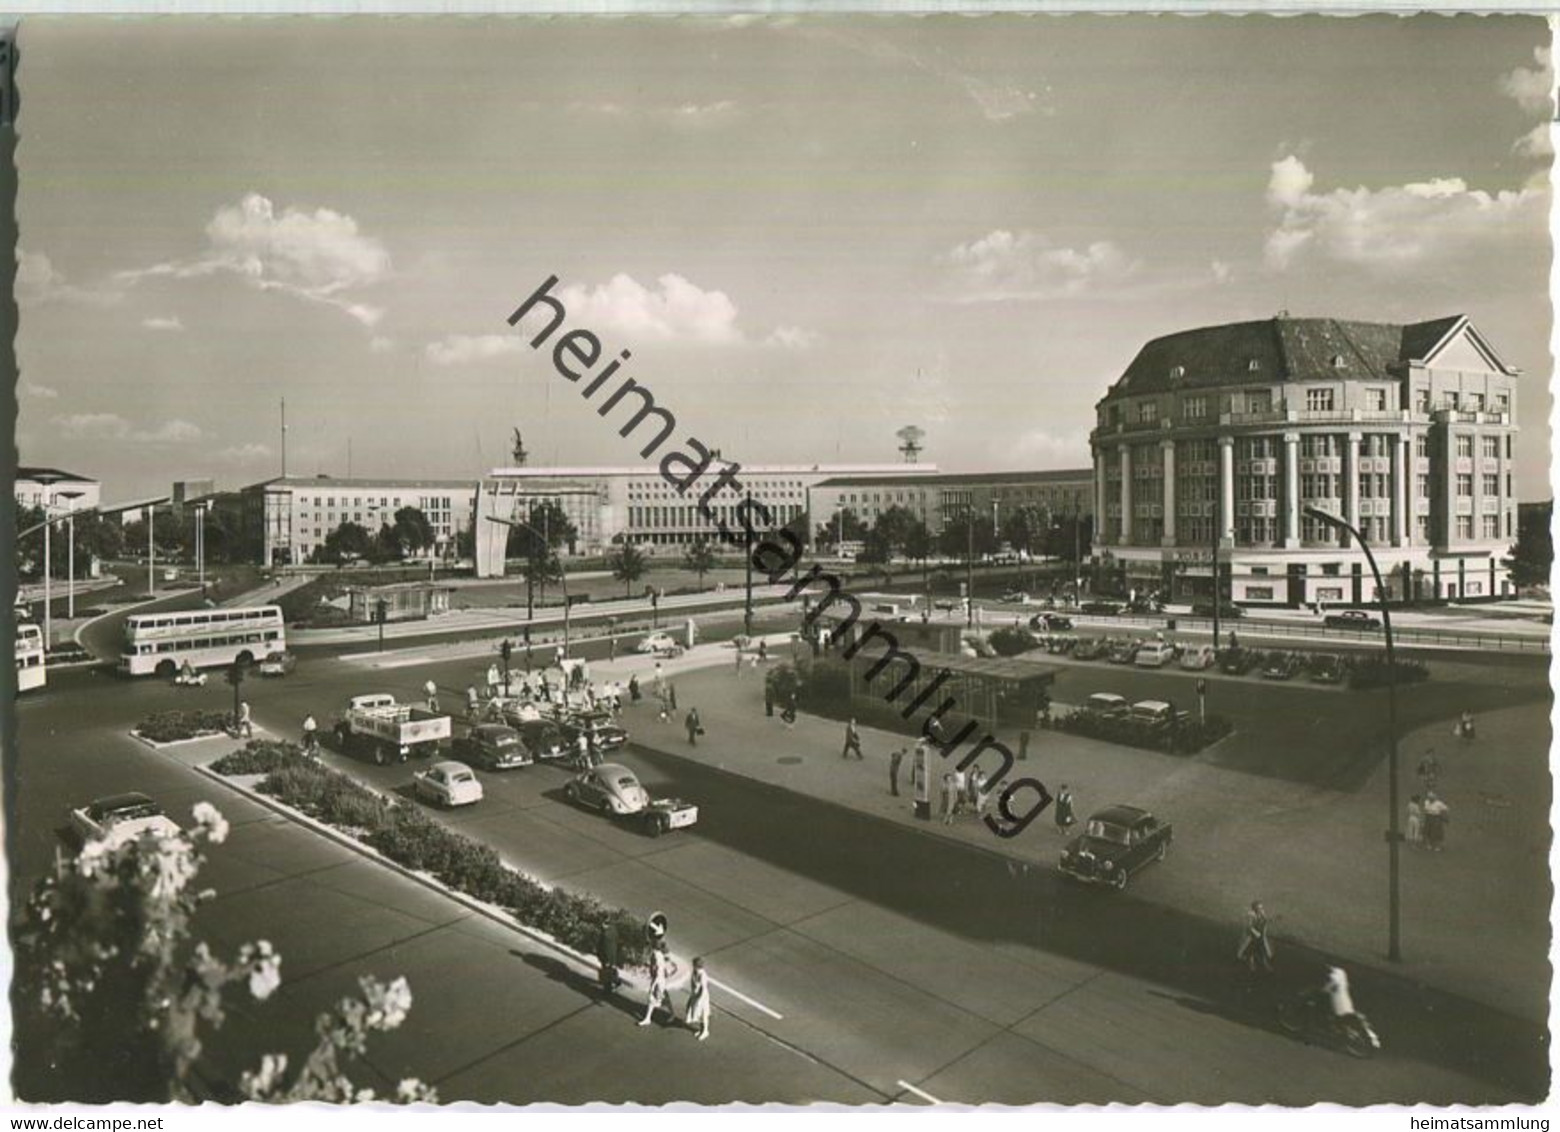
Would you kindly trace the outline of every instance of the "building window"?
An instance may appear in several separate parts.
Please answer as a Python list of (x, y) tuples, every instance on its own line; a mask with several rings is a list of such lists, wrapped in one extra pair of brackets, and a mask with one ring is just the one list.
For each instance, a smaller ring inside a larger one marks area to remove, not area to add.
[(1189, 420), (1202, 419), (1206, 417), (1208, 407), (1207, 398), (1202, 396), (1188, 397), (1183, 400), (1183, 418)]
[(1428, 499), (1430, 495), (1430, 476), (1427, 474), (1416, 474), (1415, 481), (1415, 498)]
[(1508, 394), (1497, 394), (1495, 397), (1495, 408), (1497, 412), (1504, 414), (1508, 413), (1510, 408), (1510, 399)]
[(1421, 413), (1429, 413), (1431, 404), (1430, 391), (1428, 388), (1417, 388), (1414, 392), (1414, 407), (1416, 412)]
[(1457, 497), (1461, 498), (1471, 498), (1473, 494), (1473, 477), (1471, 473), (1459, 473), (1456, 478)]
[(1185, 376), (1185, 366), (1177, 365), (1170, 368), (1169, 373), (1170, 380), (1178, 380)]
[(1415, 453), (1416, 457), (1425, 458), (1429, 455), (1428, 434), (1420, 434), (1415, 437)]
[(1508, 460), (1512, 458), (1512, 437), (1508, 435), (1505, 441), (1505, 455)]
[(1246, 599), (1255, 601), (1259, 600), (1266, 601), (1273, 599), (1274, 590), (1272, 586), (1257, 586), (1247, 585), (1245, 592)]
[(1248, 361), (1248, 372), (1259, 372), (1261, 369), (1261, 364), (1259, 360), (1255, 358), (1253, 358)]
[(1372, 388), (1365, 390), (1365, 401), (1367, 410), (1375, 412), (1384, 412), (1387, 407), (1387, 393), (1385, 389)]
[(1497, 473), (1484, 473), (1482, 481), (1482, 492), (1484, 496), (1489, 497), (1499, 496), (1499, 477)]
[(1308, 411), (1317, 412), (1331, 412), (1334, 407), (1334, 393), (1332, 389), (1313, 389), (1306, 390), (1306, 407)]
[(1484, 398), (1482, 394), (1478, 393), (1469, 393), (1466, 397), (1464, 407), (1466, 411), (1475, 412), (1479, 412), (1483, 410), (1484, 406)]
[(1500, 438), (1495, 436), (1486, 436), (1481, 438), (1481, 449), (1483, 457), (1487, 459), (1498, 459), (1500, 452)]
[(1457, 436), (1455, 442), (1455, 449), (1457, 457), (1462, 458), (1471, 458), (1473, 454), (1473, 438), (1471, 435), (1463, 434)]
[(1500, 516), (1496, 514), (1482, 515), (1482, 536), (1487, 539), (1494, 539), (1500, 536), (1499, 522)]
[(1430, 534), (1430, 520), (1428, 515), (1417, 515), (1415, 518), (1415, 538), (1421, 541), (1428, 541)]
[(1336, 369), (1341, 369), (1346, 367), (1347, 363), (1345, 358), (1342, 354), (1337, 354), (1332, 357), (1331, 365)]
[(1469, 515), (1458, 515), (1456, 519), (1456, 537), (1465, 540), (1471, 540), (1473, 536), (1473, 517)]
[(1272, 411), (1272, 391), (1264, 390), (1252, 392), (1247, 395), (1247, 402), (1248, 412), (1255, 413), (1267, 413)]
[(1140, 423), (1151, 423), (1158, 420), (1158, 405), (1150, 400), (1149, 402), (1140, 403), (1138, 407), (1138, 419)]

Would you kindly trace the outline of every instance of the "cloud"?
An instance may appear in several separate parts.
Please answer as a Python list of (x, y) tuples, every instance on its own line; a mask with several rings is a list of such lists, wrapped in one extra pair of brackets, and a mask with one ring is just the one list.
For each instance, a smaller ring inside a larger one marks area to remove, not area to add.
[(63, 436), (72, 439), (95, 440), (111, 440), (135, 443), (158, 444), (178, 444), (191, 442), (203, 436), (202, 430), (192, 423), (179, 419), (172, 419), (150, 430), (135, 428), (130, 421), (115, 413), (78, 413), (55, 416), (52, 420)]
[(217, 459), (234, 464), (254, 464), (272, 458), (274, 454), (272, 448), (260, 443), (247, 443), (239, 445), (230, 446), (216, 452)]
[(60, 396), (57, 390), (34, 382), (23, 380), (20, 384), (20, 391), (23, 396), (41, 400), (54, 400)]
[(820, 334), (793, 326), (780, 326), (770, 333), (764, 341), (764, 345), (783, 349), (804, 350), (816, 345), (820, 339)]
[(118, 290), (85, 288), (68, 283), (45, 254), (26, 252), (18, 249), (15, 283), (17, 297), (23, 302), (43, 303), (56, 302), (95, 306), (109, 306), (120, 302), (124, 296)]
[(955, 286), (962, 301), (973, 302), (1052, 298), (1076, 295), (1121, 284), (1136, 274), (1141, 265), (1111, 241), (1098, 241), (1081, 250), (1054, 246), (1046, 235), (1026, 230), (1015, 233), (999, 228), (978, 239), (957, 245), (943, 259), (953, 267)]
[(278, 214), (272, 201), (257, 193), (246, 194), (238, 204), (221, 207), (205, 227), (207, 248), (195, 259), (166, 262), (118, 274), (119, 280), (130, 285), (148, 278), (192, 279), (223, 273), (236, 274), (258, 289), (279, 291), (307, 301), (336, 308), (364, 325), (373, 326), (383, 315), (382, 309), (343, 297), (342, 292), (375, 284), (390, 276), (391, 264), (389, 253), (378, 239), (362, 234), (354, 218), (323, 207), (310, 212), (290, 207)]
[(376, 335), (370, 340), (369, 347), (371, 352), (380, 354), (389, 352), (394, 349), (395, 343), (393, 339), (383, 336)]
[(1515, 100), (1524, 110), (1536, 115), (1551, 116), (1555, 78), (1551, 48), (1539, 46), (1534, 49), (1534, 58), (1538, 66), (1532, 69), (1519, 67), (1501, 77), (1499, 87), (1502, 93)]
[(1547, 194), (1540, 186), (1494, 193), (1470, 189), (1461, 178), (1446, 177), (1374, 190), (1362, 188), (1313, 192), (1314, 177), (1299, 159), (1291, 155), (1273, 164), (1267, 195), (1269, 205), (1280, 217), (1267, 236), (1266, 259), (1270, 268), (1284, 270), (1309, 254), (1381, 273), (1528, 248), (1542, 239), (1546, 228)]
[(608, 283), (591, 288), (575, 285), (563, 288), (557, 294), (573, 318), (588, 326), (606, 329), (641, 342), (694, 342), (708, 344), (740, 343), (744, 336), (736, 326), (737, 306), (721, 291), (705, 291), (678, 274), (662, 274), (654, 288), (644, 286), (626, 274), (617, 274)]
[(1228, 262), (1220, 260), (1213, 260), (1210, 265), (1210, 271), (1214, 282), (1221, 285), (1229, 282), (1233, 276), (1233, 268)]
[(180, 332), (185, 329), (180, 318), (176, 317), (159, 317), (147, 318), (142, 321), (142, 326), (150, 330)]
[(523, 352), (527, 340), (517, 335), (490, 334), (481, 336), (451, 335), (438, 342), (430, 343), (425, 350), (426, 355), (433, 364), (444, 366), (463, 364)]
[(1550, 157), (1554, 155), (1554, 151), (1550, 123), (1546, 121), (1540, 123), (1514, 143), (1512, 149), (1514, 153), (1520, 156), (1536, 158)]

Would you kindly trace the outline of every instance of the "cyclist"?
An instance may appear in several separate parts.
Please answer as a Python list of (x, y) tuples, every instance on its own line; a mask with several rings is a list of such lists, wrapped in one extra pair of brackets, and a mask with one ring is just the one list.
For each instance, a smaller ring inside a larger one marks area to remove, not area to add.
[(302, 727), (304, 750), (306, 754), (314, 755), (318, 754), (319, 746), (317, 723), (313, 716), (309, 713), (303, 722)]

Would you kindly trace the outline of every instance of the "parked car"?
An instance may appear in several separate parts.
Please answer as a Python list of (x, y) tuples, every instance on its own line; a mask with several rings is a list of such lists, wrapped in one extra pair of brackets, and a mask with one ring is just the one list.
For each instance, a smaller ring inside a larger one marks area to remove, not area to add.
[(1221, 672), (1234, 675), (1244, 675), (1250, 672), (1263, 657), (1259, 649), (1237, 648), (1226, 648), (1220, 655), (1219, 666)]
[(1177, 648), (1168, 642), (1158, 641), (1151, 641), (1140, 646), (1135, 653), (1133, 664), (1140, 667), (1160, 668), (1173, 662), (1177, 655)]
[(1270, 653), (1260, 673), (1264, 679), (1289, 680), (1303, 668), (1303, 660), (1298, 654), (1281, 650), (1276, 650)]
[(582, 733), (589, 736), (592, 747), (597, 751), (614, 750), (624, 745), (629, 737), (627, 731), (613, 722), (611, 716), (605, 712), (577, 712), (563, 716), (557, 723), (565, 747), (573, 747)]
[(528, 766), (534, 763), (534, 756), (527, 748), (519, 732), (512, 727), (501, 724), (481, 724), (473, 728), (465, 735), (454, 740), (453, 752), (464, 760), (494, 771)]
[(637, 817), (652, 836), (658, 836), (672, 829), (683, 828), (695, 824), (698, 817), (698, 806), (676, 799), (652, 799), (633, 772), (620, 764), (604, 763), (575, 776), (565, 787), (565, 795), (575, 803), (614, 818)]
[(1044, 639), (1045, 648), (1048, 653), (1056, 655), (1064, 655), (1072, 653), (1078, 643), (1078, 638), (1070, 635), (1054, 635), (1047, 635)]
[(482, 786), (469, 766), (459, 761), (441, 761), (413, 775), (413, 793), (415, 797), (447, 808), (479, 802), (483, 796)]
[[(1230, 601), (1220, 601), (1218, 610), (1221, 620), (1233, 620), (1242, 618), (1244, 614), (1244, 608)], [(1214, 613), (1214, 602), (1210, 599), (1202, 599), (1193, 602), (1191, 609), (1192, 617), (1211, 618)]]
[(1059, 867), (1064, 874), (1086, 883), (1107, 885), (1119, 891), (1125, 889), (1131, 876), (1151, 862), (1164, 860), (1173, 837), (1172, 824), (1158, 821), (1150, 812), (1134, 806), (1116, 805), (1094, 813), (1086, 823), (1082, 835), (1070, 841), (1061, 854)]
[(1071, 631), (1074, 627), (1071, 619), (1062, 615), (1051, 613), (1040, 613), (1031, 618), (1029, 624), (1030, 629), (1037, 632), (1060, 632)]
[(1080, 609), (1080, 613), (1096, 616), (1114, 616), (1119, 614), (1122, 607), (1120, 603), (1096, 600), (1082, 602)]
[(1123, 696), (1113, 693), (1095, 693), (1089, 695), (1082, 706), (1083, 710), (1097, 715), (1108, 716), (1118, 716), (1125, 715), (1129, 709), (1128, 701)]
[(1309, 677), (1314, 683), (1329, 684), (1341, 683), (1344, 675), (1344, 667), (1340, 657), (1333, 654), (1317, 654), (1311, 658), (1309, 666)]
[(637, 651), (642, 654), (652, 654), (659, 656), (675, 657), (681, 655), (684, 650), (667, 632), (657, 632), (648, 635), (637, 645)]
[(539, 718), (517, 722), (513, 724), (533, 758), (544, 760), (561, 758), (570, 753), (565, 743), (562, 731), (558, 724), (552, 720)]
[(261, 660), (258, 666), (260, 676), (284, 676), (293, 672), (297, 665), (297, 659), (295, 655), (286, 651), (276, 651), (268, 654)]
[(999, 600), (1005, 603), (1028, 604), (1029, 596), (1026, 592), (1014, 589), (1004, 592)]
[(1126, 665), (1134, 663), (1139, 646), (1139, 642), (1135, 639), (1122, 639), (1112, 643), (1107, 652), (1107, 658), (1110, 663)]
[(941, 599), (934, 603), (935, 610), (951, 613), (957, 611), (962, 608), (963, 603), (957, 600)]
[(1079, 641), (1073, 650), (1072, 655), (1075, 659), (1088, 661), (1099, 659), (1105, 655), (1108, 641), (1101, 638), (1086, 638)]
[(1217, 653), (1211, 645), (1202, 645), (1189, 648), (1184, 651), (1179, 661), (1180, 667), (1187, 670), (1205, 670), (1214, 666), (1217, 660)]
[(1186, 712), (1177, 712), (1169, 702), (1155, 700), (1144, 700), (1132, 704), (1127, 713), (1128, 718), (1156, 729), (1167, 728), (1189, 717)]
[(1324, 619), (1324, 627), (1331, 628), (1371, 631), (1382, 629), (1382, 620), (1361, 610), (1344, 610), (1339, 612), (1326, 615)]
[(1163, 611), (1164, 607), (1163, 601), (1157, 597), (1139, 596), (1129, 601), (1126, 606), (1126, 611), (1131, 614), (1140, 615), (1158, 613)]
[(90, 842), (102, 842), (113, 850), (148, 833), (160, 838), (180, 834), (180, 827), (166, 815), (160, 805), (144, 793), (132, 792), (104, 797), (71, 811), (69, 817), (70, 828), (84, 845)]

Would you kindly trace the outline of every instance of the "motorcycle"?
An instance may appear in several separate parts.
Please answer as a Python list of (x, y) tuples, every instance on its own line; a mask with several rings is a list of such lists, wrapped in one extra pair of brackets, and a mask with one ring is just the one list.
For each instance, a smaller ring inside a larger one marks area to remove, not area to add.
[(1381, 1047), (1381, 1042), (1366, 1016), (1360, 1012), (1339, 1016), (1334, 1015), (1326, 1003), (1314, 995), (1304, 995), (1297, 999), (1280, 1005), (1279, 1016), (1280, 1025), (1289, 1033), (1310, 1036), (1314, 1035), (1340, 1044), (1349, 1055), (1361, 1059), (1371, 1058)]

